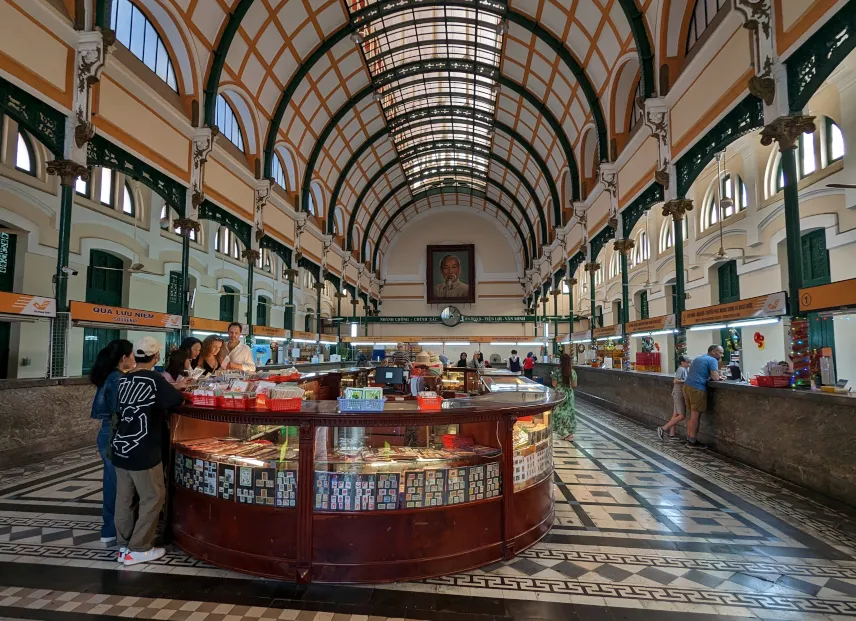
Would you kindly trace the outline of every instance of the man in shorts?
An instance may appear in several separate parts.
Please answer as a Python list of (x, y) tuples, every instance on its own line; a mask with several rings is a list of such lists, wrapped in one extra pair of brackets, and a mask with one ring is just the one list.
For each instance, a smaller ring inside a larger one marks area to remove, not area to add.
[(687, 427), (687, 440), (686, 445), (691, 448), (706, 449), (707, 446), (697, 441), (697, 435), (699, 427), (701, 414), (707, 410), (707, 384), (709, 380), (718, 381), (720, 377), (718, 370), (720, 361), (724, 352), (723, 347), (716, 345), (711, 345), (708, 349), (707, 354), (695, 358), (691, 364), (683, 388), (683, 393), (686, 404), (686, 409), (690, 410), (690, 417)]

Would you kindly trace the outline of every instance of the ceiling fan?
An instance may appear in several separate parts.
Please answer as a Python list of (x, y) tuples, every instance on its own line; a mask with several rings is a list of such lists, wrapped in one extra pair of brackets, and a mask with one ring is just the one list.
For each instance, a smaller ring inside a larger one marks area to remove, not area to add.
[(727, 210), (733, 209), (734, 205), (733, 199), (721, 196), (722, 184), (722, 159), (725, 152), (724, 150), (715, 154), (717, 166), (716, 201), (716, 208), (718, 212), (719, 236), (720, 246), (717, 252), (712, 254), (701, 253), (697, 256), (704, 257), (712, 257), (714, 264), (723, 263), (740, 258), (744, 260), (749, 259), (761, 259), (767, 255), (749, 255), (745, 254), (733, 257), (728, 254), (724, 247), (723, 221)]
[(826, 186), (830, 188), (841, 189), (856, 189), (856, 184), (836, 183), (830, 183)]

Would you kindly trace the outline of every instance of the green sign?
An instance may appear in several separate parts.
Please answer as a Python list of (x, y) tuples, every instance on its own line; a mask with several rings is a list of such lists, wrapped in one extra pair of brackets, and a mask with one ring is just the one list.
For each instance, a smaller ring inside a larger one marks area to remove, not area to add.
[[(428, 324), (441, 323), (440, 316), (379, 316), (375, 317), (360, 317), (359, 321), (367, 323), (390, 324)], [(518, 316), (508, 315), (506, 316), (462, 316), (461, 323), (477, 323), (481, 324), (534, 322), (536, 319), (534, 315)], [(566, 322), (571, 320), (570, 316), (538, 316), (539, 321), (552, 321)], [(352, 317), (341, 317), (337, 320), (346, 321), (351, 321)]]

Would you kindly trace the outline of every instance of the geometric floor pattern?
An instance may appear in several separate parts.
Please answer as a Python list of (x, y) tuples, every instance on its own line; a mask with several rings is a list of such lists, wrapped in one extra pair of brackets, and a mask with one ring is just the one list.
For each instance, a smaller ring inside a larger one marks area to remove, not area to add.
[(675, 441), (660, 442), (651, 430), (578, 399), (578, 427), (573, 444), (557, 440), (554, 447), (556, 522), (544, 540), (514, 560), (455, 575), (411, 583), (372, 586), (300, 586), (245, 576), (211, 567), (173, 547), (155, 564), (125, 568), (114, 562), (114, 551), (99, 544), (100, 467), (94, 450), (79, 451), (30, 467), (0, 472), (0, 618), (73, 620), (131, 618), (207, 621), (238, 621), (242, 619), (297, 619), (301, 621), (367, 621), (371, 618), (453, 621), (502, 621), (514, 619), (589, 619), (655, 621), (694, 619), (856, 619), (856, 522), (853, 511), (708, 451), (694, 451)]

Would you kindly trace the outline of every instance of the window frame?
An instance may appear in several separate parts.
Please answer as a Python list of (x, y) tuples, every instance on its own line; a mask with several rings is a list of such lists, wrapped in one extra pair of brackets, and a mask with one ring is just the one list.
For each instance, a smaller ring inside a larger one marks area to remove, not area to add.
[[(222, 93), (218, 93), (215, 102), (215, 125), (218, 127), (220, 134), (242, 153), (246, 153), (245, 148), (246, 141), (244, 135), (244, 129), (240, 122), (239, 117), (232, 104)], [(228, 132), (225, 126), (229, 122)], [(237, 132), (237, 142), (235, 138), (235, 132)]]
[[(101, 172), (99, 182), (99, 203), (103, 206), (113, 209), (115, 208), (115, 202), (116, 172), (112, 169), (105, 167), (100, 167)], [(105, 202), (104, 198), (105, 194), (104, 189), (104, 185), (105, 173), (109, 178), (108, 198), (109, 202)]]
[[(137, 212), (133, 189), (129, 182), (125, 179), (122, 189), (122, 199), (121, 212), (129, 217), (136, 218)], [(130, 211), (125, 210), (125, 200), (126, 196), (130, 205)]]
[[(708, 15), (708, 0), (695, 0), (690, 16), (684, 50), (685, 56), (689, 56), (699, 43), (704, 40), (704, 35), (709, 29), (719, 13), (730, 4), (727, 0), (713, 0), (716, 5), (716, 9), (712, 15)], [(697, 24), (697, 19), (700, 5), (704, 6), (704, 14), (705, 20), (704, 27), (699, 30)]]

